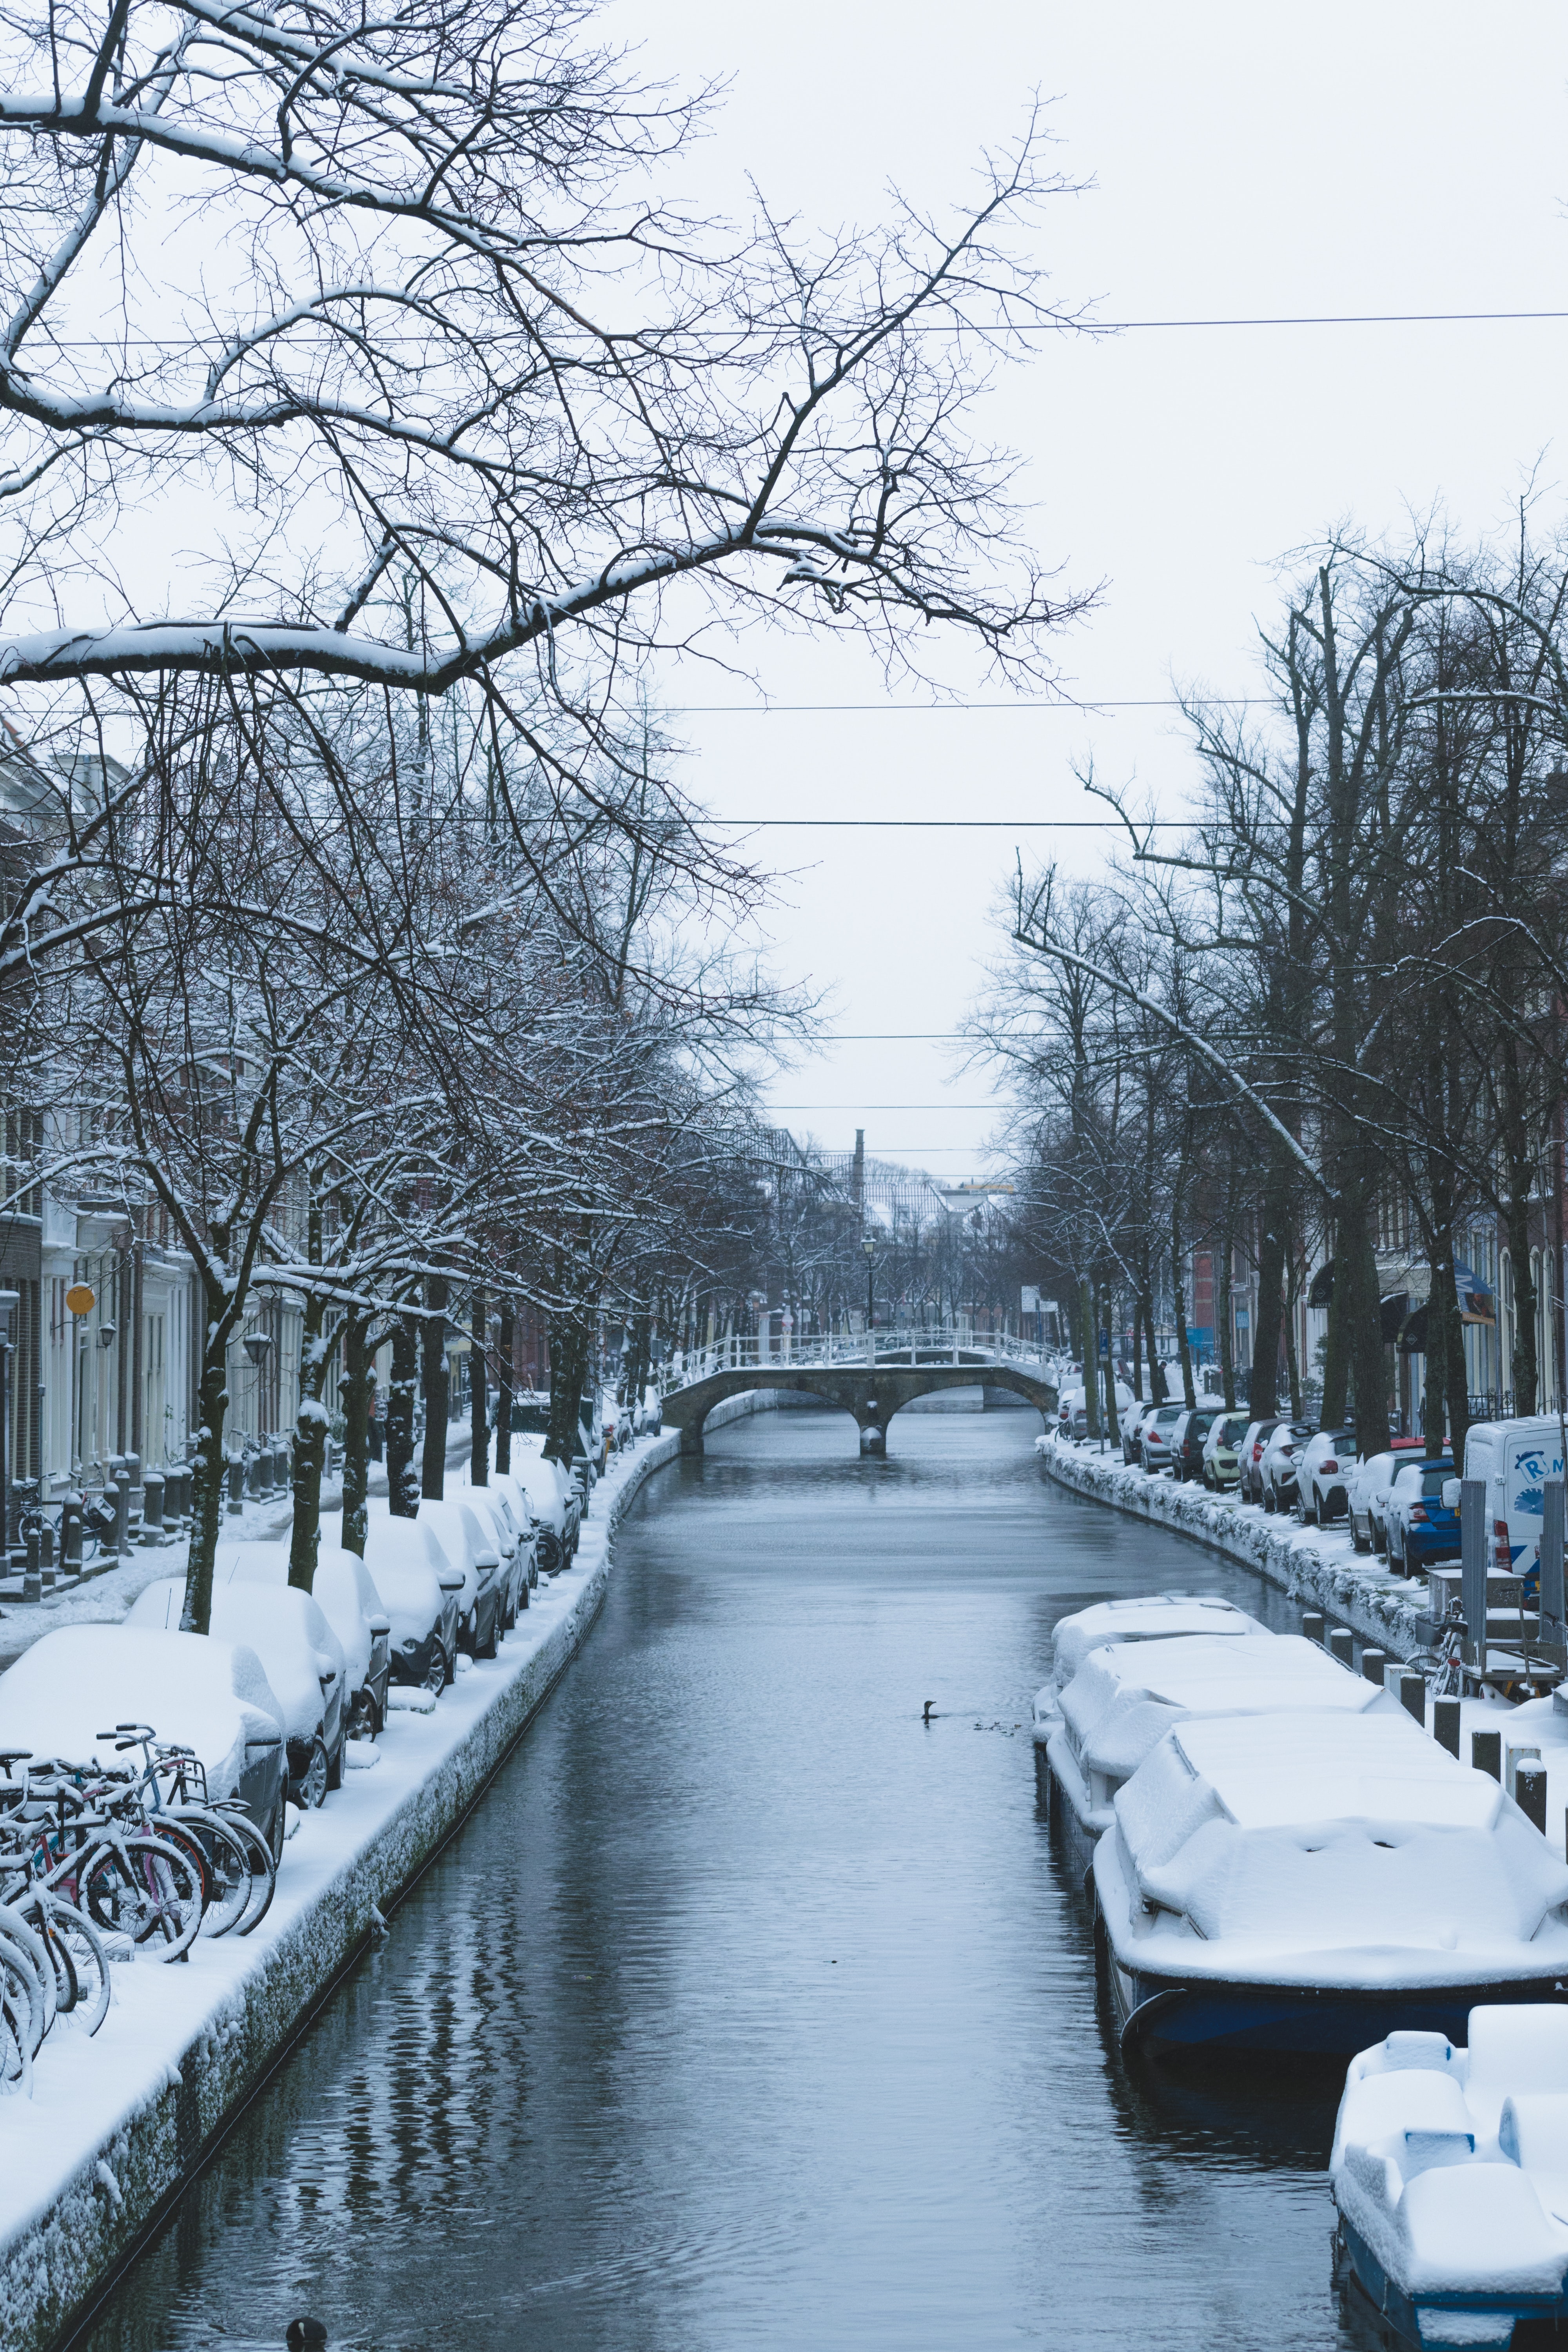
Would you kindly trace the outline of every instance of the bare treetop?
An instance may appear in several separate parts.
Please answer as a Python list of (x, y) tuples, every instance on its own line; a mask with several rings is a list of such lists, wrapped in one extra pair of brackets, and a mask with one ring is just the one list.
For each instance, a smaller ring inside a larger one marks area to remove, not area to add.
[[(694, 223), (661, 205), (655, 184), (701, 103), (637, 84), (623, 58), (595, 44), (581, 1), (418, 0), (407, 6), (216, 5), (216, 0), (12, 1), (0, 13), (0, 144), (8, 194), (0, 232), (0, 505), (17, 523), (0, 625), (0, 675), (18, 684), (174, 671), (302, 670), (433, 692), (529, 647), (554, 693), (593, 704), (610, 662), (701, 632), (702, 606), (668, 598), (679, 581), (709, 582), (730, 616), (750, 608), (863, 630), (895, 655), (912, 625), (950, 624), (1005, 668), (1034, 675), (1041, 634), (1064, 614), (1013, 529), (1009, 463), (980, 443), (968, 404), (1014, 327), (1057, 320), (1017, 234), (1061, 183), (1044, 170), (1038, 121), (987, 169), (971, 208), (941, 224), (896, 202), (875, 237), (807, 242), (763, 212), (744, 236)], [(185, 610), (172, 613), (115, 532), (130, 512), (174, 497), (195, 543), (181, 569)]]

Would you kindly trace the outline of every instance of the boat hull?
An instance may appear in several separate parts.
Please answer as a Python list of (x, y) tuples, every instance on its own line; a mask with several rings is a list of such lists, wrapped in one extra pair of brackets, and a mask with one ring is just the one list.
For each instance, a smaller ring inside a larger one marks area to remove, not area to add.
[(1349, 2058), (1396, 2031), (1434, 2031), (1462, 2045), (1471, 2008), (1485, 2003), (1529, 2003), (1568, 1999), (1568, 1990), (1557, 1977), (1455, 1987), (1384, 1987), (1352, 1990), (1173, 1979), (1126, 1969), (1106, 1938), (1104, 1949), (1122, 2047), (1154, 2052), (1273, 2052), (1310, 2057)]
[(1507, 2347), (1511, 2344), (1515, 2324), (1519, 2319), (1561, 2319), (1568, 2315), (1568, 2296), (1507, 2293), (1410, 2294), (1388, 2274), (1353, 2225), (1341, 2216), (1340, 2239), (1357, 2286), (1400, 2336), (1424, 2352), (1477, 2352), (1477, 2347)]

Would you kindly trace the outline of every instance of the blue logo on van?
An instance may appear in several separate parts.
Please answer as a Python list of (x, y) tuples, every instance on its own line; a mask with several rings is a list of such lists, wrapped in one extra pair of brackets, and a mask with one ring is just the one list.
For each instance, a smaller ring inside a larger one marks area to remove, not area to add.
[(1540, 1486), (1521, 1489), (1517, 1498), (1517, 1508), (1521, 1514), (1533, 1517), (1543, 1517), (1543, 1491)]

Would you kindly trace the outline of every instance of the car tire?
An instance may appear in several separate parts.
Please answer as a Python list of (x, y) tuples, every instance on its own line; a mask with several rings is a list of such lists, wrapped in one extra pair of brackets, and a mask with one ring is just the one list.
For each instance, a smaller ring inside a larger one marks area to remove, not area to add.
[(1272, 1514), (1276, 1507), (1272, 1496), (1272, 1489), (1265, 1483), (1261, 1494), (1261, 1503), (1263, 1510), (1268, 1514)]
[(440, 1643), (437, 1641), (433, 1645), (432, 1657), (421, 1686), (437, 1698), (447, 1686), (449, 1677), (447, 1660)]
[(475, 1656), (488, 1661), (495, 1659), (498, 1654), (500, 1609), (499, 1604), (491, 1616), (488, 1634), (482, 1646), (479, 1643), (476, 1633)]
[(1322, 1524), (1315, 1508), (1308, 1503), (1305, 1497), (1301, 1497), (1300, 1515), (1303, 1525)]
[(287, 1786), (279, 1791), (266, 1833), (266, 1842), (276, 1870), (281, 1862), (286, 1837)]
[(334, 1792), (342, 1789), (344, 1775), (343, 1752), (347, 1734), (346, 1727), (340, 1728), (340, 1735), (336, 1749), (329, 1759), (327, 1780), (328, 1792)]
[(319, 1732), (312, 1742), (310, 1762), (300, 1782), (300, 1799), (301, 1811), (320, 1809), (324, 1803), (330, 1783), (330, 1761), (324, 1740)]

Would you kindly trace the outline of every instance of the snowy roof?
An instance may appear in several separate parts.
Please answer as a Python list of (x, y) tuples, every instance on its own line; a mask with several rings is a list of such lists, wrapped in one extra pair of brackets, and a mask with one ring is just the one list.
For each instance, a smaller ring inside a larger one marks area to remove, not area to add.
[(1085, 1768), (1123, 1777), (1136, 1769), (1173, 1723), (1185, 1717), (1264, 1714), (1297, 1708), (1327, 1709), (1352, 1715), (1392, 1709), (1396, 1704), (1381, 1687), (1352, 1673), (1314, 1643), (1297, 1636), (1250, 1633), (1222, 1638), (1196, 1635), (1179, 1639), (1102, 1646), (1089, 1653), (1062, 1696), (1060, 1709)]
[(1166, 1593), (1100, 1602), (1060, 1620), (1055, 1628), (1053, 1651), (1057, 1685), (1062, 1689), (1078, 1671), (1089, 1651), (1108, 1643), (1126, 1643), (1199, 1634), (1237, 1635), (1264, 1633), (1262, 1624), (1228, 1601), (1216, 1597)]

